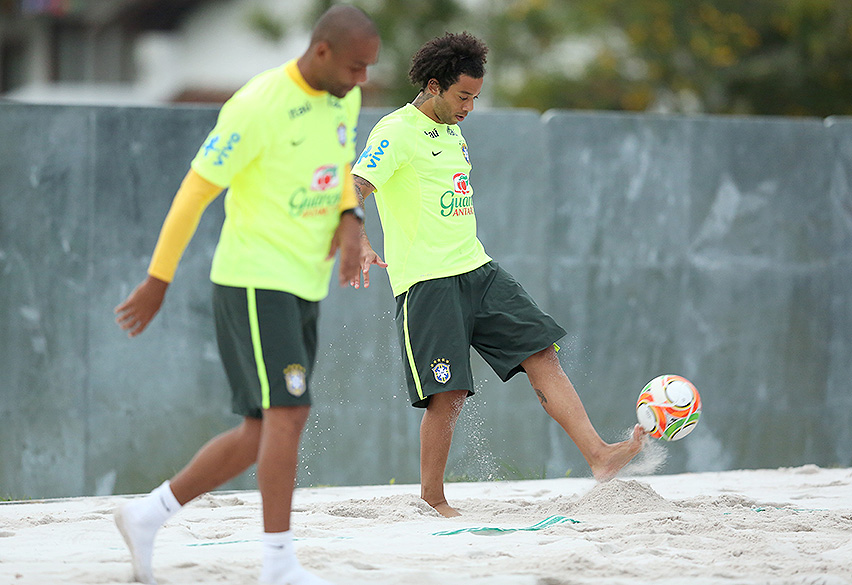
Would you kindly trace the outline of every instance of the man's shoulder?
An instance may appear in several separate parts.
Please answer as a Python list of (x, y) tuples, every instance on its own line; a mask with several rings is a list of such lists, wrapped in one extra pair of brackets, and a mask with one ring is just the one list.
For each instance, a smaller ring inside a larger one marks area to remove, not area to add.
[(387, 126), (391, 125), (396, 126), (414, 126), (416, 123), (416, 119), (412, 114), (413, 109), (408, 103), (407, 105), (397, 109), (387, 114), (381, 118), (377, 124), (377, 126)]
[(409, 136), (414, 136), (419, 130), (419, 121), (416, 110), (412, 112), (414, 108), (409, 105), (398, 109), (386, 115), (379, 120), (374, 127), (372, 133), (376, 135), (390, 135), (402, 137)]
[(241, 111), (248, 115), (257, 114), (261, 111), (267, 112), (272, 109), (284, 107), (293, 100), (295, 86), (282, 67), (261, 72), (253, 77), (232, 95), (224, 104), (224, 108)]
[(234, 95), (234, 97), (244, 94), (267, 91), (271, 89), (277, 89), (281, 87), (289, 81), (289, 77), (286, 72), (284, 64), (281, 66), (265, 70), (255, 75), (246, 82)]

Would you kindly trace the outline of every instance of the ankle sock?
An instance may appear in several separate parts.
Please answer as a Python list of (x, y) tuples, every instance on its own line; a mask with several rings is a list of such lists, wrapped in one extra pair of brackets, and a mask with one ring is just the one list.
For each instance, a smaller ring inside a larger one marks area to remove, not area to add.
[(333, 585), (303, 568), (297, 560), (291, 531), (275, 533), (263, 533), (263, 565), (261, 573), (260, 583), (264, 585)]
[(262, 542), (263, 556), (261, 583), (274, 583), (276, 577), (287, 573), (290, 569), (298, 564), (295, 553), (291, 531), (272, 533), (264, 532)]
[(153, 529), (157, 529), (178, 512), (181, 507), (170, 488), (170, 482), (168, 479), (138, 502), (131, 502), (128, 508), (133, 520), (137, 523)]
[(166, 481), (143, 498), (126, 503), (115, 512), (115, 521), (130, 551), (135, 580), (150, 585), (156, 584), (153, 574), (152, 561), (154, 539), (159, 528), (164, 523), (179, 510), (180, 506), (170, 488), (170, 483)]

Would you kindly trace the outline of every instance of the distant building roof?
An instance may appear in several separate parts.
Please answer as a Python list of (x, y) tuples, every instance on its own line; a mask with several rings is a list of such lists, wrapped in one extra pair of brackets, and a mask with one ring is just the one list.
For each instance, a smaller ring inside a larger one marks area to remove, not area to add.
[(17, 2), (7, 1), (0, 4), (4, 13), (22, 18), (45, 17), (61, 20), (71, 20), (94, 25), (119, 25), (138, 30), (170, 30), (176, 27), (184, 16), (197, 6), (213, 1), (211, 0), (21, 0)]

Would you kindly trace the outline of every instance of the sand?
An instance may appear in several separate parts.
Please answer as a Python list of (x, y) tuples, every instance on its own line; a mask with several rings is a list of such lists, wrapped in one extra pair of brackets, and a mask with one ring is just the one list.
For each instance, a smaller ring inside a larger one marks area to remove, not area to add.
[[(463, 514), (461, 518), (443, 519), (417, 497), (419, 486), (397, 485), (298, 489), (295, 497), (293, 523), (300, 562), (321, 576), (338, 584), (411, 585), (714, 584), (771, 584), (852, 585), (852, 469), (826, 469), (810, 465), (794, 468), (622, 477), (603, 484), (584, 478), (447, 484), (447, 497)], [(0, 585), (117, 584), (131, 581), (129, 556), (111, 518), (113, 509), (132, 495), (0, 503)], [(155, 548), (155, 573), (161, 585), (230, 583), (236, 585), (257, 583), (260, 553), (260, 500), (257, 491), (215, 492), (191, 503), (161, 529)]]

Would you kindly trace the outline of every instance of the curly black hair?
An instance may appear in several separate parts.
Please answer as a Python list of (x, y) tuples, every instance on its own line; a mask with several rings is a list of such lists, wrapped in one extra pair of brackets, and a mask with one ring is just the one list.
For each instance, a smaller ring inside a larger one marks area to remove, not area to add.
[(409, 77), (412, 83), (422, 89), (426, 87), (429, 81), (434, 78), (438, 81), (442, 91), (446, 91), (452, 85), (458, 81), (460, 75), (464, 74), (476, 79), (484, 77), (485, 71), (486, 55), (489, 49), (482, 41), (465, 31), (459, 34), (447, 33), (443, 36), (431, 40), (422, 46), (413, 57)]

